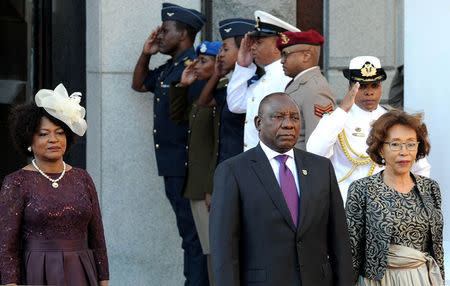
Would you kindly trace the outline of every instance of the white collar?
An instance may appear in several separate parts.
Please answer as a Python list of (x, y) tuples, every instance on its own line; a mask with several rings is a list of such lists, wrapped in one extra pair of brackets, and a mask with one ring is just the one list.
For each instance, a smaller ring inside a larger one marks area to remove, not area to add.
[(259, 142), (262, 149), (266, 155), (268, 157), (269, 161), (279, 155), (288, 155), (290, 158), (295, 159), (294, 157), (294, 153), (293, 149), (291, 149), (288, 151), (284, 153), (280, 153), (271, 149), (260, 140), (260, 142)]
[(318, 68), (319, 68), (318, 66), (315, 66), (311, 67), (301, 72), (294, 77), (294, 81), (307, 72), (313, 69)]
[(234, 71), (235, 70), (231, 70), (230, 72), (229, 70), (229, 74), (228, 72), (224, 77), (228, 79), (230, 81)]
[(281, 59), (277, 59), (279, 60), (273, 62), (268, 65), (264, 66), (265, 74), (275, 73), (279, 73), (280, 71), (281, 63)]
[(364, 110), (358, 106), (356, 105), (358, 104), (354, 103), (350, 111), (355, 115), (357, 116), (373, 118), (377, 119), (379, 116), (383, 114), (383, 108), (378, 104), (376, 109), (372, 111), (368, 111)]

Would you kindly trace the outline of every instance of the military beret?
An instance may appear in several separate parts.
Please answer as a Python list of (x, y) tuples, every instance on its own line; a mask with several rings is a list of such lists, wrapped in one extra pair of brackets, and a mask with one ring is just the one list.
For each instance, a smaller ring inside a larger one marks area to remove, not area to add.
[(254, 30), (254, 27), (256, 23), (254, 20), (238, 18), (231, 18), (233, 19), (228, 19), (220, 21), (219, 24), (219, 29), (221, 36), (222, 40), (224, 40), (231, 37), (242, 36), (246, 34), (246, 33)]
[(213, 42), (205, 41), (203, 42), (197, 46), (196, 51), (196, 55), (198, 58), (199, 54), (202, 54), (216, 56), (219, 52), (220, 49), (222, 45), (222, 42), (216, 42), (218, 41)]
[(352, 81), (361, 83), (362, 84), (368, 84), (383, 81), (387, 78), (386, 74), (384, 70), (381, 66), (380, 60), (378, 58), (371, 56), (359, 56), (354, 58), (350, 61), (349, 68), (343, 70), (343, 73), (346, 78)]
[(181, 22), (189, 25), (197, 31), (201, 29), (206, 21), (206, 17), (198, 11), (192, 9), (188, 9), (174, 4), (168, 3), (164, 3), (161, 11), (161, 15), (162, 21), (172, 20)]
[(251, 36), (258, 37), (277, 36), (281, 33), (286, 31), (299, 32), (301, 31), (294, 26), (289, 24), (286, 22), (268, 13), (263, 11), (258, 10), (254, 12), (256, 22), (255, 26), (254, 31), (250, 33)]
[(277, 46), (279, 50), (281, 50), (289, 46), (299, 44), (318, 45), (323, 46), (324, 42), (324, 38), (320, 34), (314, 30), (307, 30), (309, 31), (293, 32), (287, 31), (279, 35), (277, 42)]

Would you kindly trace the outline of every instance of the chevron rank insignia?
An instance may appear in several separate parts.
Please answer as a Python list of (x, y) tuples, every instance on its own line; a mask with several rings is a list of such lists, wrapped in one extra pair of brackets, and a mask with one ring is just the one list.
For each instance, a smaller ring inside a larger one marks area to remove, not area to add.
[(327, 113), (329, 113), (333, 111), (333, 107), (332, 104), (330, 104), (324, 107), (320, 106), (321, 105), (314, 104), (314, 114), (319, 117), (322, 118), (323, 115)]

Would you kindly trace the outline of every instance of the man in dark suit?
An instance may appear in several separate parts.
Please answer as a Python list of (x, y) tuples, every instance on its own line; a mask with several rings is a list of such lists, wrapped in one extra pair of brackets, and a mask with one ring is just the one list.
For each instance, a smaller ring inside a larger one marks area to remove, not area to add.
[(255, 285), (300, 285), (307, 286), (352, 285), (352, 273), (351, 254), (343, 204), (331, 162), (327, 159), (295, 148), (300, 130), (300, 112), (294, 100), (285, 93), (275, 93), (267, 96), (261, 102), (255, 122), (259, 134), (260, 142), (257, 146), (220, 164), (215, 172), (213, 198), (210, 220), (211, 255), (216, 286)]

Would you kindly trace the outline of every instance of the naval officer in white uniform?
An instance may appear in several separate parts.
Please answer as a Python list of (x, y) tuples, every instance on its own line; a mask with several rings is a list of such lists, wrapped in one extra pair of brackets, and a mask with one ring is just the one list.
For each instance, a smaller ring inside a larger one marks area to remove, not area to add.
[[(388, 111), (378, 104), (382, 95), (382, 83), (386, 78), (386, 74), (378, 58), (370, 56), (361, 56), (352, 59), (348, 68), (343, 71), (344, 76), (350, 81), (349, 92), (335, 111), (330, 114), (324, 115), (311, 135), (307, 144), (307, 151), (327, 157), (332, 161), (344, 203), (346, 202), (348, 188), (352, 181), (377, 173), (385, 167), (374, 163), (366, 153), (367, 145), (366, 141), (371, 127), (371, 123)], [(424, 158), (417, 161), (411, 169), (413, 173), (429, 177), (431, 167), (427, 160)]]
[[(281, 55), (276, 44), (278, 35), (286, 31), (300, 32), (299, 29), (263, 11), (255, 11), (255, 17), (256, 21), (255, 30), (244, 37), (239, 50), (238, 57), (233, 74), (227, 88), (227, 103), (230, 111), (236, 113), (246, 113), (246, 118), (244, 128), (244, 151), (254, 147), (258, 144), (259, 140), (258, 133), (254, 124), (254, 119), (257, 115), (260, 102), (267, 95), (276, 92), (284, 92), (286, 86), (291, 79), (284, 74), (281, 62)], [(257, 68), (255, 64), (264, 67), (265, 74), (253, 84), (249, 85), (249, 81), (254, 75)]]

